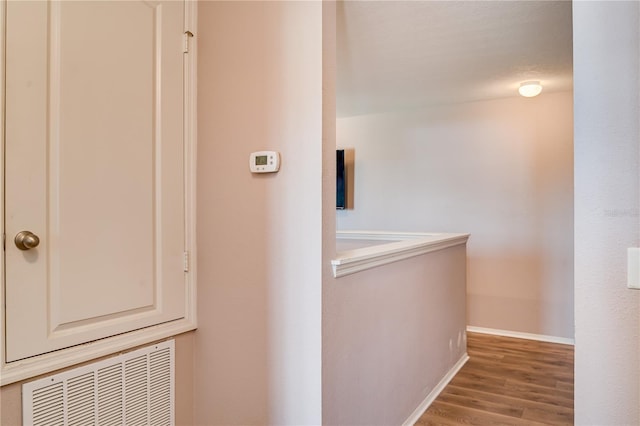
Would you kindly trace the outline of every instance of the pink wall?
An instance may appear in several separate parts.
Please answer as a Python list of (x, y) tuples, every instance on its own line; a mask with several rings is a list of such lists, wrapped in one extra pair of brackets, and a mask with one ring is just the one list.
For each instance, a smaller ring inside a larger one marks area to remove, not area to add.
[[(321, 424), (321, 302), (323, 231), (322, 211), (323, 123), (322, 2), (199, 2), (198, 133), (198, 327), (195, 340), (195, 424)], [(258, 150), (276, 150), (281, 152), (281, 169), (277, 174), (251, 175), (248, 165), (249, 153)]]
[(585, 425), (640, 425), (640, 291), (626, 288), (626, 249), (640, 245), (640, 2), (573, 2), (574, 32), (575, 147), (575, 315), (576, 322), (575, 371), (575, 423)]
[(323, 322), (323, 425), (399, 425), (406, 421), (412, 413), (466, 351), (466, 342), (463, 338), (466, 324), (465, 305), (465, 246), (461, 245), (404, 260), (339, 278), (325, 287)]
[(572, 93), (542, 94), (534, 99), (512, 98), (454, 105), (428, 109), (343, 118), (337, 120), (337, 141), (339, 146), (355, 149), (354, 210), (338, 211), (337, 222), (339, 230), (364, 229), (428, 232), (463, 232), (471, 234), (468, 245), (468, 322), (473, 326), (569, 338), (573, 338), (573, 206)]

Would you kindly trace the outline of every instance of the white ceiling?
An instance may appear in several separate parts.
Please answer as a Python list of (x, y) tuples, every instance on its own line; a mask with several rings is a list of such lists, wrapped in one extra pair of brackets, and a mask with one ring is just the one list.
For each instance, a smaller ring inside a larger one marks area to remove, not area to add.
[(543, 93), (572, 89), (572, 17), (570, 1), (345, 1), (337, 3), (337, 100), (338, 116), (348, 116), (394, 110), (516, 96), (520, 81), (540, 80), (544, 87)]

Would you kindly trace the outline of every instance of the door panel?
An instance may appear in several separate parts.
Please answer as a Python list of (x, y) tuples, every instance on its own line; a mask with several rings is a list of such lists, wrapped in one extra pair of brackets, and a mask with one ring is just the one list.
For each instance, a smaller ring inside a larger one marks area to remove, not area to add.
[[(185, 277), (183, 269), (184, 235), (183, 87), (183, 3), (170, 1), (26, 2), (7, 2), (6, 95), (6, 311), (7, 361), (11, 361), (183, 317), (185, 302)], [(13, 242), (14, 235), (26, 229), (40, 236), (40, 246), (27, 251), (19, 250)]]

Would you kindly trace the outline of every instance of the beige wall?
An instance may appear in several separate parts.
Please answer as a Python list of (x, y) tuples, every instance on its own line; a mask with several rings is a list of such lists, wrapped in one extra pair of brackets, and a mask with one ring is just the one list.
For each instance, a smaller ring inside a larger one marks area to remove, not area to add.
[(626, 288), (626, 248), (640, 245), (640, 2), (573, 2), (574, 32), (575, 143), (575, 317), (576, 321), (575, 372), (575, 421), (577, 425), (640, 425), (640, 291)]
[(461, 245), (419, 256), (339, 278), (325, 288), (323, 327), (323, 425), (402, 425), (466, 351), (466, 342), (463, 338), (466, 324), (465, 305), (465, 246)]
[[(176, 425), (189, 425), (193, 424), (193, 379), (194, 375), (193, 364), (193, 340), (194, 332), (182, 334), (174, 337), (175, 341), (175, 381)], [(24, 381), (11, 384), (0, 388), (0, 425), (5, 426), (17, 426), (22, 425), (21, 385), (25, 382), (41, 378), (44, 376), (40, 376)], [(78, 367), (74, 366), (68, 369)], [(83, 365), (87, 363), (77, 365)]]
[(7, 385), (0, 388), (0, 424), (10, 426), (17, 426), (22, 424), (21, 388), (22, 383), (12, 383), (14, 384)]
[(336, 213), (339, 230), (362, 229), (432, 232), (467, 232), (471, 234), (468, 246), (468, 322), (473, 326), (569, 338), (573, 338), (573, 224), (572, 93), (542, 94), (534, 99), (514, 98), (454, 105), (437, 108), (337, 119), (338, 146), (355, 149), (354, 209)]
[[(195, 347), (195, 423), (200, 424), (319, 424), (321, 420), (321, 295), (323, 235), (322, 124), (323, 113), (322, 2), (201, 2), (199, 6), (198, 141), (198, 325)], [(281, 170), (276, 174), (254, 175), (249, 172), (248, 159), (251, 151), (276, 150), (281, 152)]]
[(189, 332), (175, 337), (175, 343), (176, 347), (175, 356), (175, 392), (176, 426), (185, 426), (194, 424), (193, 412), (194, 390), (194, 342), (195, 332)]

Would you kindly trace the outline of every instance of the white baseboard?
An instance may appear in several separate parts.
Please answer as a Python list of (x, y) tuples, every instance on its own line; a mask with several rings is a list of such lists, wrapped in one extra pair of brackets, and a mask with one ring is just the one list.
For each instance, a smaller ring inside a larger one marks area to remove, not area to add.
[(575, 345), (575, 340), (571, 338), (567, 338), (554, 336), (527, 333), (504, 330), (471, 326), (467, 326), (467, 331), (477, 333), (524, 339), (555, 343), (570, 345)]
[(403, 426), (413, 426), (426, 411), (433, 402), (457, 373), (465, 364), (470, 359), (466, 352), (465, 352), (457, 362), (447, 373), (435, 387), (426, 397), (402, 425)]

